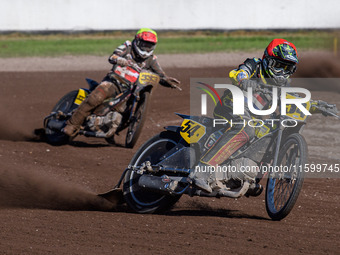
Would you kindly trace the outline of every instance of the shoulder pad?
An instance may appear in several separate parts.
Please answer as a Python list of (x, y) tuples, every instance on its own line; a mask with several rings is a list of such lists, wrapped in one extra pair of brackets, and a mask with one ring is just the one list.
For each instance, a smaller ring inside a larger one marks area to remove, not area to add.
[(256, 58), (252, 58), (252, 59), (249, 58), (244, 61), (243, 65), (239, 65), (241, 66), (239, 68), (243, 69), (247, 69), (246, 71), (250, 74), (251, 74), (255, 71), (256, 71), (257, 68), (256, 68), (259, 63), (260, 63), (260, 59)]
[(256, 58), (247, 58), (244, 62), (243, 64), (247, 65), (251, 65), (252, 66), (258, 62), (258, 59)]
[(126, 45), (124, 44), (123, 44), (119, 46), (118, 45), (117, 49), (123, 51), (126, 49)]
[(128, 40), (126, 41), (125, 42), (124, 44), (128, 47), (131, 46), (131, 42)]
[(128, 46), (131, 46), (131, 42), (129, 41), (124, 42), (122, 45), (121, 45), (117, 47), (117, 50), (122, 51), (122, 52), (126, 50), (126, 49), (130, 47)]

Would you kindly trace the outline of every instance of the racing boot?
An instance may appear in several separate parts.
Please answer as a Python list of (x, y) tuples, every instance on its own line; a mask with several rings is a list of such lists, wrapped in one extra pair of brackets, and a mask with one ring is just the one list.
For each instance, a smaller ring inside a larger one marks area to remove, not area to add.
[(67, 135), (71, 137), (75, 137), (80, 129), (80, 128), (87, 116), (89, 116), (92, 110), (102, 103), (107, 97), (109, 89), (109, 85), (108, 82), (102, 82), (80, 105), (75, 111), (71, 117), (66, 123), (66, 125), (63, 129), (63, 132)]
[(210, 187), (209, 182), (211, 174), (209, 168), (208, 170), (209, 165), (206, 165), (200, 162), (195, 168), (188, 176), (190, 180), (196, 186), (204, 191), (208, 193), (210, 193), (212, 192), (212, 188)]
[(107, 132), (106, 137), (107, 135), (107, 138), (114, 136), (115, 133), (121, 123), (122, 119), (122, 114), (118, 112), (114, 112), (112, 115), (112, 123), (111, 128)]

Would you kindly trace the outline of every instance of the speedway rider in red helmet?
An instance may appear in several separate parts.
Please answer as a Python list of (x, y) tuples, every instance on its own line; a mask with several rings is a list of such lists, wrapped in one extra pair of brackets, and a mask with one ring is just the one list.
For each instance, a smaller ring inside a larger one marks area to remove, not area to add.
[(263, 56), (262, 63), (264, 69), (268, 77), (272, 78), (275, 84), (281, 86), (287, 82), (289, 77), (296, 71), (296, 65), (298, 62), (298, 56), (297, 51), (295, 45), (283, 39), (274, 39), (268, 46), (265, 51)]
[[(256, 58), (247, 58), (238, 68), (231, 71), (229, 76), (233, 84), (245, 91), (250, 87), (254, 90), (258, 88), (260, 83), (278, 86), (289, 86), (289, 77), (297, 70), (298, 54), (294, 44), (284, 39), (273, 39), (265, 50), (262, 59)], [(230, 157), (235, 152), (254, 138), (255, 134), (254, 127), (247, 125), (238, 124), (231, 126), (200, 160), (199, 166), (213, 166), (220, 165)], [(243, 123), (244, 120), (249, 121), (253, 115), (246, 106), (245, 115), (233, 115), (233, 102), (230, 90), (226, 90), (221, 100), (223, 104), (217, 104), (214, 110), (214, 118), (231, 120), (235, 123)], [(214, 174), (208, 171), (192, 171), (189, 177), (196, 186), (209, 193), (212, 192), (212, 187), (218, 187), (216, 177), (214, 179)], [(242, 160), (238, 160), (234, 165), (239, 169), (242, 164), (248, 166), (252, 164), (250, 159), (243, 158)], [(253, 190), (248, 191), (248, 195), (258, 196), (262, 190), (262, 186), (255, 186)], [(263, 95), (260, 101), (266, 108), (271, 101), (268, 95)], [(312, 101), (312, 106), (318, 105), (320, 107), (326, 107), (326, 103), (322, 101)], [(249, 178), (255, 180), (257, 173), (250, 173), (245, 173), (245, 178)], [(335, 106), (332, 108), (326, 110), (337, 115), (338, 112)], [(320, 112), (315, 106), (310, 109), (311, 114)], [(254, 117), (260, 118), (258, 115)]]
[(269, 83), (270, 84), (280, 86), (288, 86), (289, 78), (297, 69), (296, 65), (298, 64), (298, 54), (295, 45), (284, 39), (275, 39), (266, 47), (262, 60), (257, 58), (247, 59), (244, 63), (239, 66), (239, 68), (230, 72), (229, 76), (234, 84), (238, 85), (242, 88), (246, 89), (250, 86), (255, 88), (258, 84), (250, 79), (260, 79), (265, 84)]
[[(79, 130), (86, 117), (90, 115), (91, 111), (98, 106), (103, 103), (104, 100), (108, 98), (113, 97), (127, 89), (114, 79), (113, 70), (116, 65), (122, 66), (128, 66), (132, 62), (137, 64), (141, 68), (149, 70), (159, 75), (161, 79), (160, 84), (169, 87), (173, 87), (180, 82), (174, 78), (168, 77), (162, 69), (157, 60), (157, 57), (153, 53), (158, 40), (157, 34), (153, 29), (143, 28), (137, 32), (133, 41), (132, 42), (128, 41), (118, 47), (108, 59), (109, 63), (113, 65), (112, 71), (107, 74), (102, 81), (89, 95), (81, 104), (66, 123), (66, 125), (62, 131), (69, 136), (75, 136)], [(118, 126), (120, 123), (114, 123)]]

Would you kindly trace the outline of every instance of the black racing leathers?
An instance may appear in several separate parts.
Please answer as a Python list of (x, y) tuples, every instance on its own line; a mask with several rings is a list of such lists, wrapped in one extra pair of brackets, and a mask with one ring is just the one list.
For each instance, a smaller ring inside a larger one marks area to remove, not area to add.
[[(232, 122), (233, 124), (221, 137), (207, 153), (201, 158), (201, 162), (206, 164), (215, 166), (221, 164), (229, 158), (234, 153), (249, 142), (255, 135), (254, 128), (244, 124), (251, 118), (251, 114), (248, 108), (245, 109), (245, 115), (233, 115), (233, 99), (230, 91), (227, 89), (221, 99), (223, 105), (217, 104), (214, 110), (214, 117), (217, 119), (226, 119), (228, 123)], [(266, 81), (263, 72), (262, 61), (256, 58), (250, 59), (249, 58), (237, 68), (231, 71), (229, 75), (233, 84), (239, 86), (242, 80), (255, 78), (262, 79), (265, 84)]]

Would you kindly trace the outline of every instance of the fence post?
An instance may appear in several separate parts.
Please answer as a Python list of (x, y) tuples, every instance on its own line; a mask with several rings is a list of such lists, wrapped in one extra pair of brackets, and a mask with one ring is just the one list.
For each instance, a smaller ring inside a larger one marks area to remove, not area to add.
[(334, 56), (337, 56), (337, 52), (338, 42), (338, 38), (336, 37), (334, 37), (333, 44), (333, 48)]

